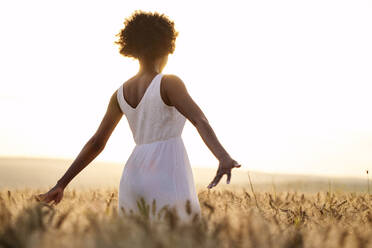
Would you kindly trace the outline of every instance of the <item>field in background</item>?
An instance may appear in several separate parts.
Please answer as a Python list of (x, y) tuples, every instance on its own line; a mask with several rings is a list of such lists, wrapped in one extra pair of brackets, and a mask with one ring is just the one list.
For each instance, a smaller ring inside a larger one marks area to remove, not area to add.
[[(20, 158), (12, 158), (0, 157), (0, 189), (31, 188), (46, 188), (54, 186), (57, 180), (61, 177), (71, 164), (72, 160), (52, 159)], [(270, 191), (309, 192), (328, 191), (335, 192), (339, 191), (344, 192), (368, 192), (367, 175), (363, 178), (333, 178), (312, 176), (298, 175), (270, 174), (251, 171), (250, 174), (251, 179), (257, 191)], [(85, 189), (91, 188), (108, 187), (118, 188), (125, 161), (121, 164), (115, 163), (94, 162), (93, 160), (80, 174), (76, 176), (68, 186), (68, 188)], [(232, 177), (232, 181), (230, 185), (226, 185), (226, 177), (223, 178), (217, 188), (234, 188), (249, 187), (248, 171), (240, 168), (233, 170)], [(209, 183), (216, 173), (216, 169), (202, 168), (193, 168), (193, 173), (196, 185), (198, 189), (204, 189)]]

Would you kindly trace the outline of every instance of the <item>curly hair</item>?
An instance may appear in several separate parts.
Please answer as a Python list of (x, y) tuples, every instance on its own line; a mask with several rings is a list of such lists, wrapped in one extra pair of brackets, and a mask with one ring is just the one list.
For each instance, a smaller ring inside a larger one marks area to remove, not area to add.
[(175, 48), (175, 41), (178, 34), (174, 27), (174, 22), (169, 19), (168, 17), (163, 14), (147, 12), (137, 10), (129, 17), (124, 20), (124, 28), (116, 35), (120, 38), (114, 43), (119, 45), (119, 51), (123, 56), (136, 58), (137, 59), (142, 58), (151, 60), (174, 52)]

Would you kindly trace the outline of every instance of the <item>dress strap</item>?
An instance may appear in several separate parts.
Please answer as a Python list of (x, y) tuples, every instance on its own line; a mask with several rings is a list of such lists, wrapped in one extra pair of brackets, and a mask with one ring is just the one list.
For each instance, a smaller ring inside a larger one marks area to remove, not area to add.
[(120, 84), (122, 85), (118, 88), (116, 96), (117, 96), (117, 100), (120, 108), (123, 113), (125, 113), (125, 106), (124, 108), (125, 103), (123, 94), (123, 84)]

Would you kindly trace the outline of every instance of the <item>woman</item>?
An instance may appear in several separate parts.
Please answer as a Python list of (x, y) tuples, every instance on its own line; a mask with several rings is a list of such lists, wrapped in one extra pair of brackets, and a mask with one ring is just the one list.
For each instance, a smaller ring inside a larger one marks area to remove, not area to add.
[(115, 42), (120, 46), (120, 54), (138, 59), (140, 66), (138, 73), (121, 85), (112, 95), (105, 116), (96, 132), (87, 143), (67, 171), (52, 189), (46, 193), (38, 195), (39, 199), (47, 202), (54, 201), (55, 205), (61, 201), (65, 186), (103, 150), (112, 132), (124, 114), (127, 119), (136, 144), (124, 167), (120, 182), (118, 198), (118, 209), (119, 213), (126, 211), (136, 212), (140, 208), (137, 204), (142, 202), (152, 206), (154, 199), (158, 210), (166, 206), (175, 207), (181, 217), (186, 218), (185, 205), (187, 201), (193, 213), (200, 214), (200, 207), (195, 188), (191, 169), (188, 157), (181, 135), (186, 119), (195, 126), (203, 140), (210, 150), (219, 161), (219, 166), (215, 177), (208, 186), (209, 189), (217, 185), (224, 174), (227, 174), (227, 183), (230, 182), (232, 168), (241, 166), (230, 156), (219, 142), (205, 115), (189, 95), (183, 82), (180, 78), (174, 75), (165, 75), (161, 73), (167, 62), (168, 55), (174, 52), (177, 33), (174, 28), (174, 23), (162, 14), (137, 11), (124, 21), (125, 26), (118, 34), (119, 39)]

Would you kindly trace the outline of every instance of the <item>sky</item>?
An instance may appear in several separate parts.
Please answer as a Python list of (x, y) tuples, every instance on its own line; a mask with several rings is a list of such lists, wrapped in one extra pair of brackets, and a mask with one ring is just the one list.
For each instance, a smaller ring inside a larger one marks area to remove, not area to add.
[[(365, 170), (372, 169), (372, 45), (372, 2), (357, 0), (322, 0), (302, 1), (296, 0), (224, 1), (20, 1), (0, 1), (0, 114), (0, 156), (15, 156), (75, 158), (98, 127), (104, 115), (111, 95), (124, 82), (138, 71), (138, 62), (120, 55), (114, 41), (126, 18), (136, 10), (155, 11), (165, 14), (175, 22), (175, 28), (179, 31), (174, 54), (170, 55), (163, 73), (176, 74), (183, 80), (189, 93), (207, 117), (219, 140), (231, 156), (241, 164), (243, 169), (267, 172), (345, 176), (365, 176)], [(103, 151), (95, 160), (118, 162), (124, 165), (135, 144), (124, 115)], [(193, 125), (187, 121), (182, 135), (192, 167), (218, 167), (218, 161), (208, 149)]]

